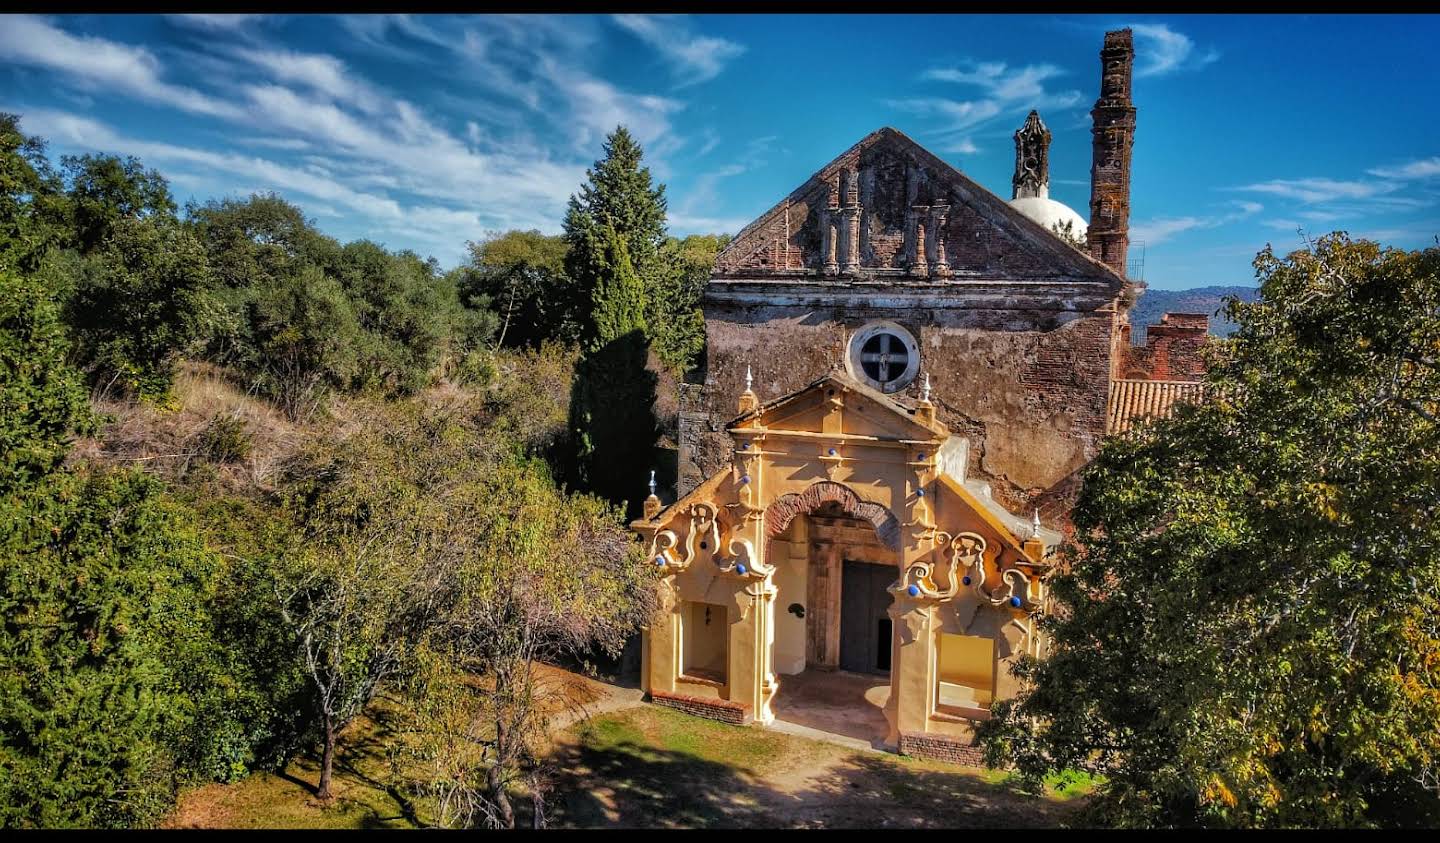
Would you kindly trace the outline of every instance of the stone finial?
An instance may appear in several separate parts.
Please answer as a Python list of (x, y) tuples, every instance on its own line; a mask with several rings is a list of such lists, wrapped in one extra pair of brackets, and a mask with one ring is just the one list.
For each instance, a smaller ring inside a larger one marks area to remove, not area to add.
[(1024, 553), (1032, 563), (1040, 563), (1044, 560), (1045, 545), (1040, 533), (1041, 528), (1038, 507), (1034, 512), (1031, 527), (1030, 535), (1023, 544)]
[(1032, 110), (1022, 127), (1014, 134), (1016, 153), (1015, 171), (1012, 180), (1013, 193), (1011, 199), (1028, 198), (1047, 198), (1049, 178), (1048, 163), (1048, 150), (1052, 135), (1040, 118), (1037, 111)]
[(645, 519), (652, 519), (659, 513), (662, 508), (662, 504), (656, 493), (657, 488), (656, 473), (653, 468), (650, 473), (650, 479), (648, 483), (650, 494), (643, 503), (643, 514)]
[(915, 411), (916, 419), (926, 424), (933, 423), (935, 419), (935, 407), (931, 400), (931, 387), (927, 370), (921, 390), (921, 396)]
[(755, 411), (759, 406), (759, 402), (758, 397), (753, 390), (753, 377), (750, 366), (747, 364), (745, 380), (745, 390), (741, 395), (738, 404), (739, 412), (743, 414)]

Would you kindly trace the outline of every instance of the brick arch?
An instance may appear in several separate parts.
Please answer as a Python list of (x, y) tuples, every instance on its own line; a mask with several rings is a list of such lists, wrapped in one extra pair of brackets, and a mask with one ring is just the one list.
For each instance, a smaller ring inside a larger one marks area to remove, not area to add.
[(880, 541), (893, 550), (898, 550), (900, 532), (898, 520), (889, 509), (877, 503), (863, 500), (847, 486), (833, 481), (818, 481), (802, 492), (787, 494), (776, 499), (764, 510), (767, 536), (773, 537), (784, 531), (797, 516), (810, 513), (827, 503), (838, 503), (844, 514), (867, 521), (873, 525)]

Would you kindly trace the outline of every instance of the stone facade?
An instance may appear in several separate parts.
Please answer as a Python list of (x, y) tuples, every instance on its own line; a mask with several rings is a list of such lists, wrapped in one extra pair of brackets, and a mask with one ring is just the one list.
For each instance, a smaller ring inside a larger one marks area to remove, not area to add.
[[(661, 570), (662, 610), (644, 631), (641, 684), (654, 702), (731, 722), (773, 723), (775, 695), (784, 693), (788, 677), (808, 670), (844, 669), (889, 674), (885, 743), (896, 748), (903, 733), (943, 736), (962, 744), (974, 741), (973, 722), (987, 718), (991, 701), (1014, 693), (1009, 667), (1023, 656), (1040, 656), (1044, 645), (1034, 621), (1047, 602), (1047, 583), (1060, 533), (1007, 511), (966, 475), (968, 443), (940, 420), (937, 405), (923, 392), (912, 409), (842, 373), (833, 373), (764, 405), (747, 389), (734, 404), (742, 414), (723, 425), (728, 443), (725, 465), (669, 507), (652, 495), (632, 528), (644, 539), (647, 561)], [(861, 617), (846, 613), (846, 590), (858, 583), (853, 574), (863, 574), (868, 606)], [(866, 664), (848, 667), (844, 638), (864, 648)]]
[[(886, 744), (903, 752), (975, 765), (974, 724), (989, 718), (992, 703), (1017, 692), (1009, 666), (1046, 649), (1035, 620), (1047, 607), (1047, 586), (1084, 466), (1094, 458), (1108, 429), (1144, 415), (1154, 392), (1173, 402), (1183, 389), (1133, 389), (1116, 405), (1114, 385), (1130, 377), (1195, 377), (1192, 351), (1206, 327), (1187, 314), (1169, 314), (1145, 349), (1132, 349), (1127, 313), (1144, 287), (1125, 278), (1133, 108), (1129, 101), (1132, 51), (1128, 30), (1106, 35), (1096, 122), (1089, 250), (1078, 248), (892, 128), (880, 128), (843, 153), (744, 230), (719, 255), (702, 300), (708, 338), (702, 366), (681, 389), (678, 500), (666, 507), (653, 494), (635, 528), (663, 581), (664, 609), (644, 634), (642, 684), (656, 702), (732, 722), (770, 723), (787, 675), (840, 668), (889, 675)], [(1017, 135), (1016, 196), (1043, 199), (1050, 134), (1035, 113)], [(856, 645), (869, 661), (855, 668)]]
[[(852, 339), (880, 321), (898, 325), (915, 340), (920, 369), (930, 377), (938, 419), (968, 440), (970, 475), (989, 481), (994, 498), (1017, 512), (1038, 508), (1045, 519), (1066, 522), (1078, 485), (1077, 472), (1096, 455), (1105, 430), (1110, 382), (1123, 375), (1128, 349), (1128, 310), (1143, 288), (1124, 278), (1130, 156), (1135, 112), (1129, 103), (1131, 50), (1128, 30), (1107, 35), (1102, 56), (1102, 89), (1097, 104), (1091, 254), (1076, 248), (892, 128), (881, 128), (847, 150), (743, 231), (720, 253), (702, 301), (707, 333), (706, 359), (681, 392), (677, 493), (683, 495), (727, 463), (728, 440), (723, 426), (750, 371), (761, 398), (787, 394), (829, 371), (857, 373)], [(1034, 114), (1017, 134), (1016, 190), (1038, 188), (1048, 164), (1048, 132)], [(919, 379), (896, 385), (896, 397), (913, 403), (922, 388)]]

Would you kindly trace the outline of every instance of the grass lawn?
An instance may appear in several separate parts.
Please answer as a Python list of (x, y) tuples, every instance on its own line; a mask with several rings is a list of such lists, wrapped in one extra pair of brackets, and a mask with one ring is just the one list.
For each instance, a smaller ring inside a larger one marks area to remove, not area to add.
[[(554, 757), (559, 774), (549, 801), (552, 827), (1037, 827), (1058, 825), (1075, 809), (1088, 784), (1043, 797), (1020, 792), (1003, 773), (861, 751), (773, 731), (734, 727), (647, 705), (593, 717), (560, 733)], [(385, 754), (389, 721), (382, 707), (356, 723), (343, 735), (334, 778), (335, 801), (327, 807), (313, 798), (319, 763), (312, 757), (297, 758), (282, 774), (259, 773), (231, 785), (212, 784), (187, 793), (166, 824), (171, 827), (287, 828), (352, 828), (415, 827), (425, 824), (426, 806), (410, 804)], [(522, 799), (516, 813), (529, 813)]]
[(590, 720), (573, 728), (556, 752), (563, 771), (554, 791), (553, 825), (587, 827), (872, 827), (907, 828), (1055, 826), (1076, 809), (1088, 786), (1049, 796), (1021, 793), (1007, 774), (880, 753), (865, 752), (773, 731), (734, 727), (649, 705)]

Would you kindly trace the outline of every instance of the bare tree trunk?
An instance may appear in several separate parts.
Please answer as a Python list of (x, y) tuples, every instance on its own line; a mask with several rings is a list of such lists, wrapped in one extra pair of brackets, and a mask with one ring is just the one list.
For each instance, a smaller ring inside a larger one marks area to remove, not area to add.
[(492, 801), (499, 813), (502, 828), (515, 829), (515, 818), (506, 790), (504, 768), (508, 762), (507, 751), (507, 738), (503, 721), (497, 719), (495, 762), (490, 767), (486, 776)]
[(327, 713), (324, 717), (324, 746), (321, 764), (321, 773), (317, 790), (317, 797), (322, 800), (328, 800), (332, 797), (331, 788), (333, 765), (335, 750), (335, 732), (331, 716)]

